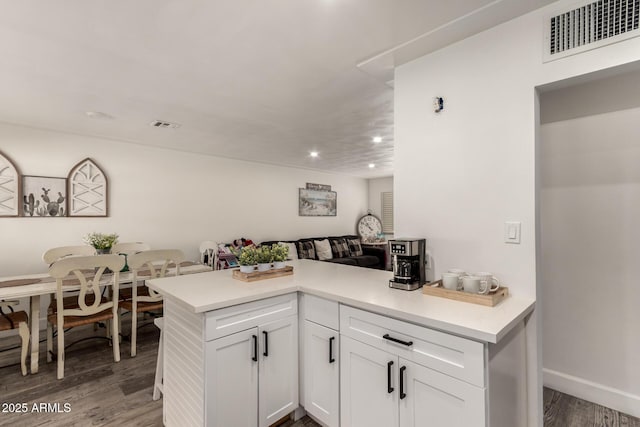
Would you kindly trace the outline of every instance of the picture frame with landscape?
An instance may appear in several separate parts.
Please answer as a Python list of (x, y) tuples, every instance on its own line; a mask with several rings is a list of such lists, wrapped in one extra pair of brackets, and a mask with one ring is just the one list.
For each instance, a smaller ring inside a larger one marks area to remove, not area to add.
[(334, 191), (323, 191), (300, 188), (299, 191), (299, 216), (337, 216), (337, 193)]

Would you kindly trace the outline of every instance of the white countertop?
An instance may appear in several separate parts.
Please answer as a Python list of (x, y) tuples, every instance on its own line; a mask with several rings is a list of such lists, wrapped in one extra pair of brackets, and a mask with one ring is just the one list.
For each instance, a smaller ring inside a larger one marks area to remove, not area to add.
[(489, 307), (432, 296), (424, 295), (421, 290), (407, 291), (388, 288), (388, 281), (393, 277), (391, 272), (309, 260), (287, 261), (294, 269), (294, 275), (252, 282), (244, 282), (232, 278), (232, 270), (223, 270), (147, 281), (147, 285), (167, 297), (177, 300), (195, 313), (201, 313), (256, 300), (298, 291), (337, 301), (344, 304), (484, 342), (496, 343), (514, 326), (533, 310), (535, 300), (511, 296), (494, 307)]

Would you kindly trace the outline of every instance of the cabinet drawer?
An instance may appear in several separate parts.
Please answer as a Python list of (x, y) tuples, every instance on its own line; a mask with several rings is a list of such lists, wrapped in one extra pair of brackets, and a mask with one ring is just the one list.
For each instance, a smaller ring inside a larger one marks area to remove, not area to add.
[(304, 298), (304, 307), (305, 319), (309, 320), (313, 322), (335, 330), (339, 330), (339, 305), (337, 302), (328, 300), (311, 295), (305, 293)]
[(205, 340), (208, 341), (222, 337), (272, 321), (280, 319), (288, 316), (297, 314), (297, 293), (289, 294), (246, 303), (217, 310), (206, 313), (205, 324)]
[[(480, 387), (485, 387), (485, 349), (484, 344), (431, 329), (347, 306), (340, 305), (340, 333), (417, 363)], [(404, 342), (404, 344), (383, 338), (384, 336)]]

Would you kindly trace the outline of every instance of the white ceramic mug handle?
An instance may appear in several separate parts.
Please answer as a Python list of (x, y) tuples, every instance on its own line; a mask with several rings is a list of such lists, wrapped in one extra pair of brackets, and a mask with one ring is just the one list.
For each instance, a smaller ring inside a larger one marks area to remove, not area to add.
[(488, 294), (490, 289), (491, 289), (491, 283), (488, 281), (484, 279), (483, 278), (480, 282), (480, 288), (478, 294), (483, 294), (481, 295)]
[[(500, 281), (494, 276), (492, 276), (490, 281), (492, 285), (488, 286), (490, 288), (490, 292), (494, 292), (498, 290), (500, 287)], [(495, 286), (495, 287), (492, 286), (496, 285)]]

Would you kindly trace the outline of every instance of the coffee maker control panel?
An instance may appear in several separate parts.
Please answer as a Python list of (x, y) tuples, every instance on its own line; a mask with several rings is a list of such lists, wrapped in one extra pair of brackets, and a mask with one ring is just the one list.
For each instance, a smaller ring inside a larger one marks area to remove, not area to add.
[(403, 241), (399, 240), (393, 240), (389, 241), (390, 252), (392, 255), (396, 255), (411, 256), (420, 255), (421, 252), (420, 247), (420, 242), (417, 240), (407, 240), (409, 239)]

